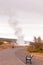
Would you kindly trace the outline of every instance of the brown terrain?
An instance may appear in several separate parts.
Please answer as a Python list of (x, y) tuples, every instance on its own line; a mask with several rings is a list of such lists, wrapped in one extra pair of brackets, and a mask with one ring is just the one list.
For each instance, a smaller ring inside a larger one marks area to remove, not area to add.
[[(27, 49), (22, 48), (18, 50), (15, 52), (16, 56), (26, 65), (29, 65), (31, 64), (29, 63), (26, 64), (26, 60), (25, 59), (26, 55), (30, 55), (29, 54), (26, 50)], [(43, 65), (43, 53), (31, 53), (33, 56), (32, 60), (32, 64), (31, 65)]]
[[(11, 48), (5, 49), (0, 51), (0, 65), (29, 65), (31, 64), (29, 63), (26, 64), (25, 56), (29, 54), (26, 50), (26, 48), (21, 46), (16, 46), (15, 48)], [(31, 65), (43, 65), (43, 52), (42, 54), (40, 53), (31, 53), (33, 56), (32, 60), (32, 64)]]
[[(18, 46), (11, 44), (7, 43), (9, 44), (2, 44), (0, 47), (0, 65), (29, 65), (31, 64), (29, 63), (26, 64), (26, 59), (25, 58), (27, 54), (28, 56), (29, 52), (28, 53), (25, 46)], [(32, 60), (32, 64), (31, 65), (43, 65), (43, 53), (31, 53), (33, 56)], [(14, 47), (13, 48), (13, 46), (14, 46)]]

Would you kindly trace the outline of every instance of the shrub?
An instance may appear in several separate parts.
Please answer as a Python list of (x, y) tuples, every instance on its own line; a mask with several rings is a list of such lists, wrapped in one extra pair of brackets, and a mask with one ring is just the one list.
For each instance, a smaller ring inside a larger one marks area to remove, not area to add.
[(27, 50), (30, 52), (38, 52), (43, 53), (43, 43), (33, 43), (31, 46), (27, 47)]
[(42, 54), (43, 50), (43, 43), (40, 37), (36, 38), (35, 36), (34, 39), (34, 43), (30, 43), (30, 46), (26, 49), (30, 52), (41, 52)]
[(37, 52), (38, 50), (31, 46), (29, 46), (28, 48), (27, 46), (27, 51), (32, 52)]
[(0, 45), (4, 44), (3, 41), (0, 41)]

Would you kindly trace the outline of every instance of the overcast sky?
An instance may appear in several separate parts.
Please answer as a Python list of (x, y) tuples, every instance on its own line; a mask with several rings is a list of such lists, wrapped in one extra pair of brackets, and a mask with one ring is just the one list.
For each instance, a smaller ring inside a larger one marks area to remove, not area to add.
[(42, 40), (43, 38), (43, 0), (0, 0), (0, 37), (13, 38), (17, 38), (15, 34), (15, 31), (12, 26), (10, 26), (8, 22), (9, 20), (9, 16), (14, 16), (15, 20), (19, 22), (17, 23), (21, 25), (20, 26), (22, 29), (24, 36), (25, 41), (26, 40), (30, 40), (28, 41), (33, 40), (33, 36), (37, 36), (35, 37), (41, 36)]

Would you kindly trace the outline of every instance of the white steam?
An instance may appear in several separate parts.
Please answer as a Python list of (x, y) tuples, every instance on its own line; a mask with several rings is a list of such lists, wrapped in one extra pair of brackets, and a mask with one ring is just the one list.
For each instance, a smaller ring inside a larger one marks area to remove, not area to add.
[(11, 18), (10, 16), (9, 23), (15, 31), (15, 34), (17, 37), (18, 38), (16, 42), (18, 45), (24, 45), (24, 38), (21, 27), (19, 27), (19, 23), (14, 19), (16, 18), (12, 16)]

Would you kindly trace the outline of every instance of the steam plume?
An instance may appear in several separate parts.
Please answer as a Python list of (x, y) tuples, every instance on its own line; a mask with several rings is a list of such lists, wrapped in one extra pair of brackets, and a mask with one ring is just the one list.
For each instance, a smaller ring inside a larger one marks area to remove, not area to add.
[(9, 23), (15, 31), (15, 34), (17, 37), (18, 38), (16, 42), (18, 45), (24, 45), (24, 37), (22, 31), (22, 29), (17, 25), (19, 24), (15, 19), (14, 17), (10, 17), (9, 22)]

